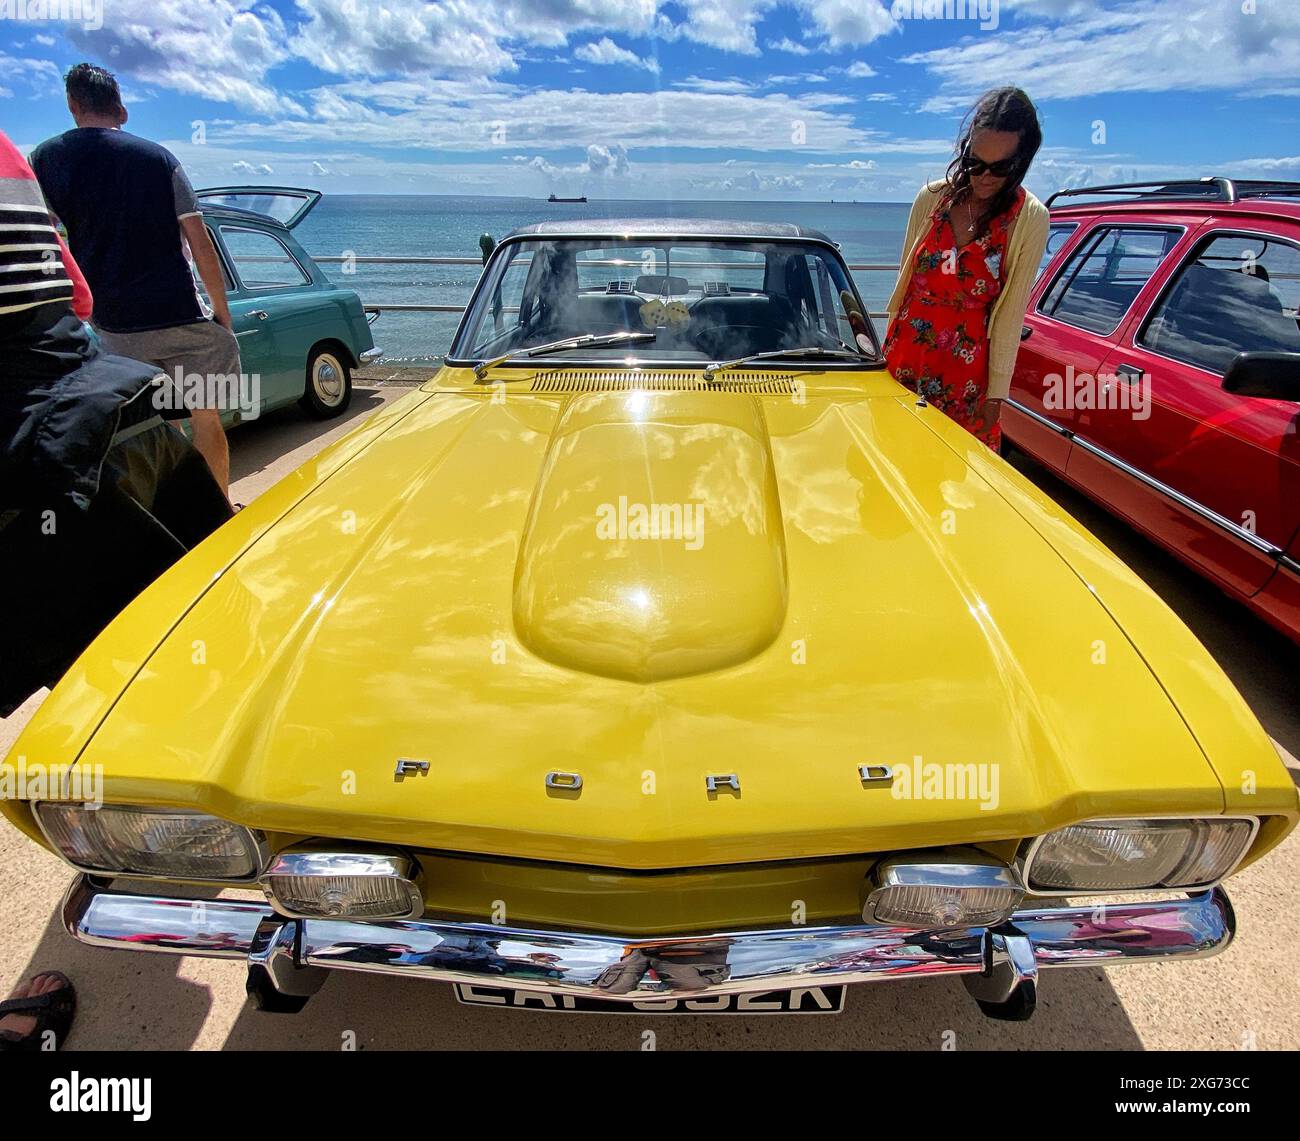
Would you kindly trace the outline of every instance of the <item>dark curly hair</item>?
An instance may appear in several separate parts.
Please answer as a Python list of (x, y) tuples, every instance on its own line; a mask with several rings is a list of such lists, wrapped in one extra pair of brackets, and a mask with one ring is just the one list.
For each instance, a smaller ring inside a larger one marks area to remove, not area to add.
[(985, 92), (964, 119), (957, 141), (955, 155), (946, 172), (943, 199), (945, 206), (951, 207), (965, 200), (970, 192), (970, 176), (962, 161), (968, 150), (973, 133), (982, 130), (1019, 133), (1020, 144), (1015, 156), (1016, 167), (992, 202), (986, 219), (996, 217), (1009, 208), (1042, 142), (1042, 131), (1035, 106), (1024, 91), (1016, 87), (1001, 87)]
[(73, 66), (64, 77), (67, 96), (79, 107), (94, 114), (111, 115), (122, 109), (120, 90), (117, 81), (112, 73), (101, 67), (83, 61)]

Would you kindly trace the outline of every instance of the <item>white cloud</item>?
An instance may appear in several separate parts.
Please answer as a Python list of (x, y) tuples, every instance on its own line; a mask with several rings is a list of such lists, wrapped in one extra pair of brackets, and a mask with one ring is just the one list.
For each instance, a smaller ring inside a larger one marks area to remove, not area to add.
[(266, 163), (254, 164), (244, 160), (239, 160), (231, 163), (231, 170), (238, 174), (251, 175), (270, 175), (274, 173), (272, 167)]
[[(423, 181), (467, 193), (542, 186), (548, 178), (599, 179), (601, 186), (672, 190), (731, 182), (731, 192), (782, 194), (780, 179), (807, 179), (807, 188), (888, 190), (895, 178), (910, 189), (946, 163), (951, 140), (897, 137), (865, 125), (882, 117), (873, 103), (918, 101), (938, 88), (924, 109), (941, 112), (967, 106), (976, 93), (1012, 77), (1039, 100), (1081, 99), (1093, 93), (1215, 89), (1244, 96), (1300, 94), (1300, 5), (1293, 0), (1260, 0), (1253, 16), (1236, 0), (1139, 0), (1102, 7), (1093, 0), (1002, 0), (1000, 30), (959, 36), (940, 51), (914, 50), (926, 30), (891, 18), (888, 0), (375, 0), (298, 0), (273, 6), (264, 0), (105, 0), (108, 20), (99, 32), (61, 27), (49, 37), (28, 37), (29, 51), (52, 47), (58, 36), (118, 72), (131, 99), (172, 91), (232, 107), (207, 120), (210, 146), (193, 151), (212, 179), (274, 171), (281, 180), (348, 178), (358, 190)], [(1042, 154), (1031, 178), (1043, 184), (1202, 174), (1086, 150)], [(868, 93), (869, 83), (828, 85), (826, 79), (870, 80), (876, 73), (856, 48), (895, 33), (910, 47), (905, 62), (924, 70), (906, 86)], [(58, 95), (61, 69), (51, 60), (19, 59), (0, 53), (0, 82), (20, 97)], [(760, 45), (797, 70), (812, 53), (841, 53), (805, 76), (731, 77), (724, 52), (757, 55)], [(604, 67), (603, 86), (622, 68), (636, 68), (643, 79), (614, 84), (643, 90), (588, 91), (577, 76), (539, 81), (529, 66), (558, 58)], [(655, 66), (655, 39), (674, 43), (695, 73), (648, 95), (644, 75)], [(1278, 157), (1214, 162), (1215, 170), (1265, 176), (1298, 170), (1281, 142)], [(701, 156), (662, 163), (645, 159), (647, 149), (669, 147)], [(742, 155), (726, 172), (710, 149)], [(1111, 113), (1146, 116), (1150, 114), (1128, 101)], [(1255, 153), (1244, 130), (1238, 148), (1215, 153)], [(803, 123), (807, 144), (794, 145), (794, 124)], [(798, 14), (778, 29), (769, 16)], [(294, 89), (309, 74), (312, 89)]]
[(318, 69), (336, 75), (490, 76), (514, 71), (528, 46), (565, 47), (570, 36), (592, 31), (650, 36), (662, 0), (392, 0), (374, 4), (348, 0), (296, 0), (288, 24), (271, 5), (248, 0), (109, 0), (103, 28), (90, 30), (71, 24), (63, 32), (74, 45), (120, 74), (172, 90), (238, 106), (243, 110), (268, 117), (306, 114), (299, 101), (279, 91), (269, 72), (297, 56)]
[(852, 97), (832, 91), (752, 92), (741, 86), (720, 90), (706, 82), (700, 90), (663, 90), (649, 97), (642, 91), (606, 92), (536, 89), (494, 80), (363, 80), (336, 84), (304, 96), (313, 106), (311, 116), (262, 124), (223, 120), (209, 124), (209, 137), (221, 142), (257, 145), (264, 141), (413, 148), (449, 152), (587, 147), (594, 129), (628, 147), (728, 148), (760, 151), (789, 150), (795, 143), (795, 124), (801, 124), (807, 152), (861, 151), (887, 139), (854, 123)]
[[(904, 154), (880, 170), (809, 170), (803, 156), (752, 157), (727, 163), (703, 151), (666, 163), (639, 161), (639, 150), (630, 154), (628, 176), (606, 177), (591, 174), (586, 146), (548, 155), (513, 150), (452, 158), (438, 151), (420, 155), (341, 145), (305, 154), (257, 149), (253, 146), (225, 147), (209, 136), (208, 145), (194, 145), (188, 137), (158, 140), (179, 158), (196, 186), (226, 185), (233, 181), (230, 168), (237, 160), (274, 167), (273, 177), (238, 175), (240, 181), (270, 182), (317, 187), (327, 193), (391, 193), (400, 187), (414, 193), (434, 187), (447, 194), (507, 194), (544, 198), (549, 193), (585, 193), (615, 199), (728, 197), (738, 195), (755, 198), (893, 198), (910, 200), (923, 179), (941, 173), (945, 161)], [(758, 175), (760, 189), (740, 188), (751, 169)], [(328, 167), (329, 175), (316, 174), (313, 161)], [(614, 144), (602, 140), (599, 144), (614, 152)], [(733, 184), (726, 191), (721, 184), (729, 178)], [(530, 164), (534, 156), (542, 159), (536, 168)], [(874, 146), (863, 152), (878, 157)]]
[(678, 27), (678, 32), (689, 40), (723, 50), (750, 55), (759, 55), (756, 30), (758, 22), (776, 5), (776, 0), (679, 0), (687, 15), (686, 21)]
[(0, 50), (0, 74), (6, 80), (4, 98), (14, 98), (14, 90), (9, 84), (21, 85), (31, 97), (46, 95), (56, 96), (61, 100), (63, 93), (62, 75), (56, 65), (48, 60), (25, 57), (15, 57)]
[(567, 166), (555, 163), (540, 154), (530, 158), (517, 154), (508, 156), (508, 161), (524, 165), (526, 169), (537, 172), (550, 180), (567, 177), (586, 178), (626, 178), (631, 172), (631, 166), (626, 148), (621, 143), (609, 144), (592, 144), (587, 146), (585, 162)]
[(589, 172), (595, 175), (625, 176), (631, 171), (626, 149), (621, 143), (612, 146), (598, 145), (588, 145), (587, 152), (587, 167)]
[(767, 40), (766, 47), (771, 50), (784, 52), (802, 56), (812, 55), (812, 49), (804, 45), (791, 40), (787, 37), (783, 37), (778, 41)]
[(838, 169), (860, 171), (872, 170), (876, 169), (878, 164), (873, 160), (851, 160), (845, 163), (809, 163), (808, 168), (813, 169)]
[[(444, 0), (447, 7), (461, 16), (473, 10), (488, 12), (503, 39), (551, 47), (563, 47), (571, 35), (597, 31), (603, 31), (641, 37), (652, 33), (661, 0)], [(389, 5), (395, 0), (384, 0)]]
[[(133, 82), (231, 105), (267, 119), (305, 117), (304, 100), (284, 85), (284, 64), (297, 59), (349, 81), (357, 77), (486, 80), (515, 73), (533, 47), (566, 49), (576, 37), (595, 37), (572, 50), (576, 59), (655, 70), (658, 62), (621, 45), (619, 37), (684, 40), (727, 52), (756, 55), (763, 21), (780, 8), (799, 14), (803, 33), (766, 38), (768, 50), (803, 56), (821, 50), (839, 51), (871, 43), (896, 31), (914, 35), (913, 22), (893, 20), (889, 0), (387, 0), (297, 0), (282, 13), (263, 0), (109, 0), (103, 28), (60, 26), (65, 39)], [(1013, 75), (1037, 99), (1069, 99), (1107, 92), (1222, 89), (1249, 95), (1300, 95), (1300, 6), (1292, 0), (1260, 0), (1252, 12), (1233, 0), (1128, 0), (1123, 7), (1099, 7), (1094, 0), (1001, 0), (1000, 30), (969, 35), (939, 49), (913, 52), (904, 61), (924, 67), (938, 80), (941, 89), (922, 108), (944, 113), (968, 104), (976, 93)], [(311, 95), (318, 106), (343, 111), (345, 96), (320, 89)], [(872, 76), (870, 64), (854, 59), (842, 74), (852, 79)], [(53, 46), (54, 35), (34, 36), (30, 43)], [(6, 86), (21, 89), (21, 81), (6, 69)]]
[(747, 80), (732, 78), (719, 80), (705, 77), (692, 76), (673, 82), (672, 87), (686, 90), (714, 94), (743, 94), (755, 90), (755, 85)]
[(295, 54), (311, 60), (321, 70), (342, 75), (429, 72), (436, 74), (470, 73), (493, 74), (516, 69), (512, 55), (500, 41), (505, 37), (497, 5), (490, 2), (450, 6), (428, 4), (413, 0), (388, 0), (382, 5), (359, 4), (352, 0), (295, 0), (304, 21), (290, 40)]
[(1151, 0), (1132, 0), (1119, 10), (1066, 5), (1071, 18), (1046, 22), (1041, 17), (1061, 15), (1061, 4), (1002, 3), (1015, 14), (1016, 27), (977, 35), (959, 43), (903, 57), (902, 62), (921, 65), (942, 82), (939, 93), (922, 105), (921, 110), (945, 113), (966, 105), (983, 89), (1006, 82), (1010, 75), (1037, 100), (1082, 98), (1116, 92), (1226, 89), (1257, 96), (1276, 94), (1293, 85), (1300, 72), (1300, 4), (1258, 4), (1253, 14), (1243, 13), (1241, 4), (1210, 0), (1180, 0), (1176, 6)]
[(563, 48), (571, 35), (600, 31), (646, 37), (653, 31), (660, 0), (445, 0), (438, 4), (417, 0), (384, 0), (383, 5), (346, 0), (295, 0), (305, 22), (292, 39), (294, 50), (326, 71), (344, 75), (371, 74), (495, 75), (517, 70), (516, 45)]
[(201, 5), (184, 0), (114, 0), (101, 29), (89, 29), (77, 24), (66, 25), (65, 35), (76, 46), (100, 58), (111, 70), (164, 88), (234, 105), (261, 115), (304, 113), (297, 101), (276, 91), (266, 74), (289, 57), (285, 27), (277, 11), (266, 6), (251, 10), (248, 0), (206, 0)]
[(573, 52), (574, 58), (600, 65), (617, 65), (644, 69), (656, 74), (661, 70), (658, 60), (652, 57), (643, 59), (633, 52), (618, 45), (608, 37), (604, 37), (598, 41), (580, 45)]
[(804, 36), (819, 35), (825, 42), (809, 48), (786, 36), (766, 42), (769, 49), (803, 55), (813, 50), (837, 49), (867, 44), (894, 30), (898, 23), (890, 16), (887, 0), (676, 0), (686, 13), (686, 20), (676, 25), (662, 13), (657, 18), (655, 34), (664, 39), (684, 38), (722, 50), (751, 55), (759, 54), (757, 28), (769, 13), (780, 6), (796, 8), (806, 25)]
[(825, 75), (818, 73), (810, 73), (802, 75), (775, 75), (769, 76), (763, 86), (777, 86), (799, 84), (820, 84), (829, 82), (829, 78)]
[(1091, 148), (1043, 147), (1025, 182), (1041, 199), (1062, 188), (1130, 182), (1175, 179), (1195, 179), (1211, 173), (1248, 178), (1270, 178), (1300, 173), (1300, 157), (1268, 157), (1237, 160), (1215, 161), (1210, 169), (1191, 164), (1145, 161), (1123, 153), (1093, 154)]
[(727, 176), (722, 178), (695, 175), (688, 181), (694, 191), (712, 191), (726, 194), (735, 192), (777, 195), (801, 191), (805, 185), (804, 180), (797, 175), (773, 172), (761, 172), (755, 168), (750, 168), (743, 175)]
[(1239, 171), (1253, 176), (1288, 173), (1294, 176), (1300, 173), (1300, 155), (1283, 157), (1261, 157), (1220, 164), (1223, 169), (1234, 174)]
[(881, 0), (792, 0), (795, 5), (818, 32), (825, 36), (829, 47), (837, 48), (866, 45), (895, 30), (898, 25), (890, 13), (890, 5)]

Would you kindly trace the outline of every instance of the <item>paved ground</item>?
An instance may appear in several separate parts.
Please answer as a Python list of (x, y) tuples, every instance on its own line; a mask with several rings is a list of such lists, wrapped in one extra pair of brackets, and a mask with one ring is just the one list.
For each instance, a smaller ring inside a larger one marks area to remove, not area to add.
[[(350, 1040), (360, 1048), (544, 1048), (641, 1049), (643, 1031), (654, 1030), (658, 1048), (937, 1049), (952, 1030), (958, 1048), (1031, 1049), (1088, 1048), (1300, 1048), (1300, 929), (1300, 831), (1259, 865), (1231, 881), (1241, 934), (1226, 954), (1201, 963), (1050, 972), (1042, 979), (1039, 1014), (1028, 1024), (988, 1023), (955, 981), (898, 982), (850, 989), (846, 1012), (836, 1017), (689, 1018), (586, 1015), (568, 1018), (543, 1011), (511, 1012), (459, 1006), (446, 986), (338, 973), (297, 1017), (263, 1015), (245, 1006), (241, 967), (209, 960), (95, 951), (77, 945), (59, 929), (55, 912), (69, 873), (66, 866), (9, 827), (0, 827), (0, 994), (36, 969), (59, 968), (77, 980), (82, 1009), (70, 1042), (74, 1048), (103, 1050), (140, 1048), (337, 1049)], [(1025, 460), (1018, 464), (1132, 565), (1176, 609), (1221, 662), (1276, 741), (1289, 751), (1294, 776), (1300, 775), (1300, 651), (1196, 577)], [(403, 391), (375, 372), (371, 388), (360, 389), (345, 421), (320, 425), (288, 409), (232, 435), (234, 498), (247, 502), (362, 417)], [(0, 757), (39, 702), (39, 697), (0, 724)]]

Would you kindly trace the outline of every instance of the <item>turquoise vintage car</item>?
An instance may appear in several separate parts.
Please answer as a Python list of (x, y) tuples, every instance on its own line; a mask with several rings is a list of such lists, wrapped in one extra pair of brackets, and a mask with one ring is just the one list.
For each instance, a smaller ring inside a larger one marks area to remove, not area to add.
[(295, 402), (320, 419), (337, 416), (347, 408), (352, 394), (351, 370), (379, 358), (358, 293), (335, 285), (295, 240), (291, 232), (321, 200), (320, 191), (268, 186), (232, 186), (197, 190), (201, 210), (223, 265), (234, 331), (239, 339), (242, 373), (259, 379), (249, 388), (252, 398), (222, 415), (227, 426)]

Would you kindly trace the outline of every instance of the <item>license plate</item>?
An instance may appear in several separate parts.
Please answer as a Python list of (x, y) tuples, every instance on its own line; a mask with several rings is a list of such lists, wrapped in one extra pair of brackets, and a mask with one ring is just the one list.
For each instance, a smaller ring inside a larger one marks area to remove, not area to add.
[(837, 1014), (844, 1009), (846, 986), (834, 985), (791, 990), (705, 996), (628, 1003), (604, 998), (578, 996), (482, 985), (454, 984), (456, 999), (462, 1004), (582, 1013), (657, 1015), (661, 1014), (718, 1015)]

